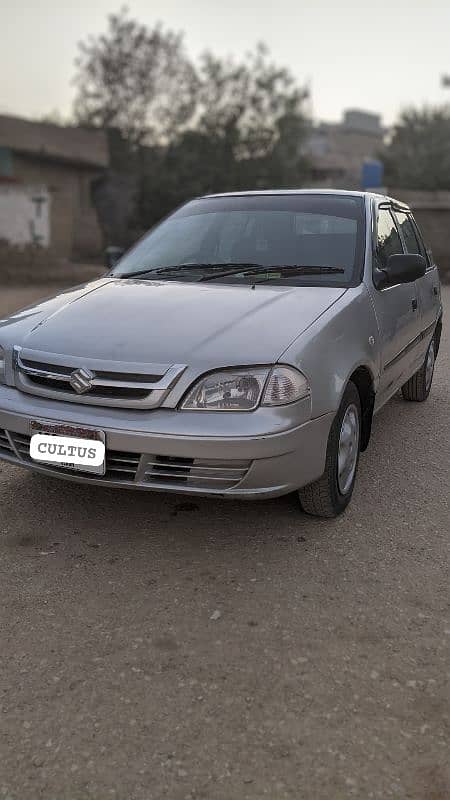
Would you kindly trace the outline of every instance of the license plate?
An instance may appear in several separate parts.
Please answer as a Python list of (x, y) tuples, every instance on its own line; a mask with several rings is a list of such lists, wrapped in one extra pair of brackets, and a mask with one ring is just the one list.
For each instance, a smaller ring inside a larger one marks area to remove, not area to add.
[(102, 431), (64, 424), (50, 423), (36, 420), (30, 423), (30, 457), (38, 463), (60, 468), (69, 469), (75, 472), (83, 472), (98, 475), (104, 475), (106, 467), (105, 454), (105, 433)]

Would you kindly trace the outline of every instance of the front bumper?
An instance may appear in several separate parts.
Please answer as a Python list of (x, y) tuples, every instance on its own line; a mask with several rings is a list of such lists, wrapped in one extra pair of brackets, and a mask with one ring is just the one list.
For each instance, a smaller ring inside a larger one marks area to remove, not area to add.
[[(282, 409), (260, 409), (253, 413), (215, 412), (184, 412), (162, 409), (149, 412), (96, 408), (32, 397), (3, 385), (0, 389), (0, 459), (45, 474), (77, 482), (135, 489), (244, 498), (278, 496), (295, 490), (319, 478), (324, 471), (328, 437), (334, 414), (330, 413), (315, 419), (292, 425), (306, 415), (301, 403)], [(35, 419), (101, 429), (106, 433), (106, 475), (101, 477), (35, 464), (28, 455), (30, 421)]]

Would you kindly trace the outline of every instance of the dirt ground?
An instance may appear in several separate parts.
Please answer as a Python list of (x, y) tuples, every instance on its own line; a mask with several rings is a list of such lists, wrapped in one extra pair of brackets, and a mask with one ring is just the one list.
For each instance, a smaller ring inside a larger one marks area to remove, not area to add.
[[(445, 329), (432, 392), (426, 404), (407, 404), (396, 397), (376, 417), (371, 445), (362, 458), (352, 507), (336, 521), (321, 521), (301, 515), (295, 496), (257, 503), (180, 498), (174, 495), (128, 492), (81, 486), (36, 476), (6, 464), (0, 465), (0, 794), (1, 800), (244, 800), (341, 800), (345, 799), (450, 800), (450, 597), (449, 580), (450, 370), (449, 291), (447, 287)], [(35, 299), (42, 290), (1, 291), (0, 316)]]

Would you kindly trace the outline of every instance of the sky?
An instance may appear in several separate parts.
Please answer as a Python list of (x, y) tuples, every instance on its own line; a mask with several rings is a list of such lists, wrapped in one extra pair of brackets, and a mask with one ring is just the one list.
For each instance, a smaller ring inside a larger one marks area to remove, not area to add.
[[(193, 58), (208, 49), (219, 55), (242, 56), (259, 41), (267, 43), (276, 62), (289, 68), (300, 83), (310, 85), (312, 112), (317, 119), (338, 120), (344, 108), (360, 108), (381, 113), (386, 124), (392, 124), (403, 107), (450, 102), (450, 90), (441, 88), (441, 74), (450, 72), (450, 0), (318, 0), (168, 0), (167, 0), (128, 0), (127, 5), (133, 17), (150, 26), (159, 21), (166, 27), (185, 33), (185, 45)], [(1, 41), (0, 56), (0, 112), (33, 118), (58, 110), (64, 117), (70, 113), (74, 90), (72, 84), (78, 41), (105, 30), (107, 14), (118, 10), (123, 3), (110, 0), (28, 0), (0, 0)]]

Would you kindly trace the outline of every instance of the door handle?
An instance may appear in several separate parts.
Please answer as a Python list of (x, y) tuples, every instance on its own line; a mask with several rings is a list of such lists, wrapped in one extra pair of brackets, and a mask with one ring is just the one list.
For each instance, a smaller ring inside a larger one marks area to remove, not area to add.
[(416, 311), (418, 307), (418, 303), (416, 298), (412, 299), (412, 307), (413, 311)]

